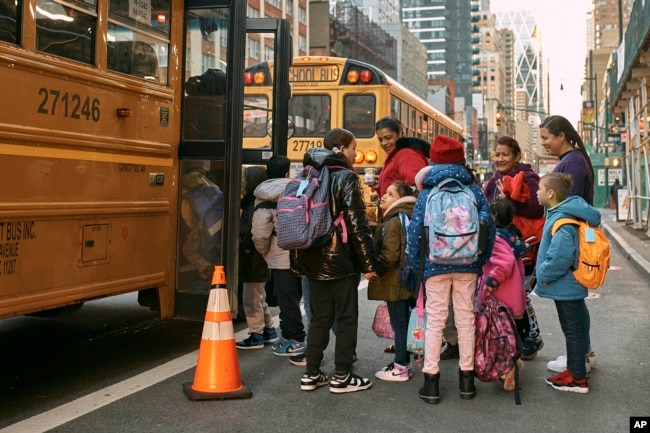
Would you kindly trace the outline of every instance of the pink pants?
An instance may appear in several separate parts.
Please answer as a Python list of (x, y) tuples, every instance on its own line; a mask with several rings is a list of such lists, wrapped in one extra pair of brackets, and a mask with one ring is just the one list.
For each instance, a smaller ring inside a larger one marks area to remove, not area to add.
[(448, 314), (450, 295), (453, 305), (454, 319), (458, 334), (458, 341), (460, 357), (459, 362), (460, 369), (465, 371), (474, 370), (474, 352), (475, 336), (474, 303), (477, 275), (472, 273), (452, 273), (429, 277), (425, 282), (426, 294), (426, 306), (427, 320), (425, 334), (425, 355), (423, 373), (434, 374), (439, 373), (439, 365), (443, 331)]

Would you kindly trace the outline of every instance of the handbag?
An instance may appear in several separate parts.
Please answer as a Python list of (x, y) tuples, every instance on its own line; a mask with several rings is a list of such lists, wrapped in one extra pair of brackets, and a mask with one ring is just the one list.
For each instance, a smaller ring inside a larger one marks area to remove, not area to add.
[(409, 320), (407, 335), (407, 342), (406, 346), (408, 351), (417, 355), (424, 356), (425, 342), (425, 331), (427, 316), (424, 307), (424, 286), (421, 284), (419, 289), (415, 307), (411, 312)]
[(386, 302), (381, 302), (377, 307), (372, 325), (372, 330), (379, 338), (394, 339), (395, 337), (393, 329), (390, 323), (390, 319), (388, 311)]
[(423, 279), (424, 269), (424, 257), (426, 250), (426, 231), (424, 225), (422, 229), (419, 268), (417, 275), (417, 282), (416, 289), (417, 295), (415, 308), (411, 312), (407, 333), (407, 342), (406, 347), (408, 351), (422, 357), (424, 356), (425, 342), (425, 330), (427, 318), (424, 306), (424, 298), (425, 288)]

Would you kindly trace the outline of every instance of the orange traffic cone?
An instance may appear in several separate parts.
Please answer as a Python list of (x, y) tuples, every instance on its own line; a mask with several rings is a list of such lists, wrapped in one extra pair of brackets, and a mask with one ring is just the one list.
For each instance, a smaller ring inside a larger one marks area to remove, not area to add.
[(239, 398), (252, 398), (252, 391), (240, 380), (240, 371), (232, 321), (227, 292), (225, 274), (223, 266), (215, 266), (207, 308), (195, 375), (193, 383), (183, 383), (183, 389), (189, 400), (219, 400)]

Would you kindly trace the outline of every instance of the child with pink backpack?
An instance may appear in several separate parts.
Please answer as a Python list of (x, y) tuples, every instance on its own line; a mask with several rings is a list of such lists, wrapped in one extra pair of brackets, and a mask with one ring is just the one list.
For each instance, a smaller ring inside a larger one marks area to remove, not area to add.
[[(507, 307), (516, 325), (516, 329), (508, 331), (513, 334), (519, 333), (520, 340), (525, 335), (523, 323), (526, 306), (526, 294), (524, 284), (524, 263), (522, 258), (530, 249), (529, 245), (520, 240), (520, 233), (516, 226), (512, 225), (514, 209), (506, 199), (496, 199), (489, 205), (496, 225), (496, 236), (492, 253), (488, 261), (483, 265), (481, 278), (478, 289), (479, 311), (481, 304), (489, 294)], [(515, 388), (514, 367), (515, 361), (522, 370), (524, 362), (518, 359), (518, 353), (502, 354), (503, 359), (497, 359), (497, 363), (502, 362), (510, 369), (501, 376), (504, 381), (504, 389), (510, 391)], [(479, 379), (489, 381), (489, 375), (485, 374), (485, 379), (481, 377), (479, 370), (475, 365)], [(475, 364), (480, 364), (480, 355), (477, 350)], [(510, 335), (510, 341), (516, 341), (517, 335)]]

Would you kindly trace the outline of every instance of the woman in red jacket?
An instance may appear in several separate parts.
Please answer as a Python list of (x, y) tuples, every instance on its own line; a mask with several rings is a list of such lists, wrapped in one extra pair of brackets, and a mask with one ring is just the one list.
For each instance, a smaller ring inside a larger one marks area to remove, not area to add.
[(403, 137), (401, 123), (397, 119), (390, 117), (385, 117), (376, 122), (375, 128), (378, 139), (387, 156), (379, 176), (379, 183), (375, 187), (378, 191), (379, 197), (381, 197), (386, 193), (386, 189), (394, 182), (398, 180), (402, 181), (412, 186), (415, 186), (415, 177), (419, 170), (428, 165), (428, 160), (430, 144), (422, 139), (411, 137)]

